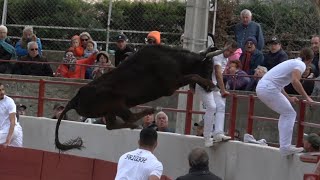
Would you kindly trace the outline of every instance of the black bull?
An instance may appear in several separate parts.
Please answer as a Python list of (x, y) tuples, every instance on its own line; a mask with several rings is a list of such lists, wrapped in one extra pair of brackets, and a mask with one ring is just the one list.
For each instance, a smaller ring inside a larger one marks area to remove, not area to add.
[[(106, 117), (107, 120), (106, 129), (132, 128), (136, 127), (135, 122), (144, 116), (155, 112), (154, 108), (146, 109), (138, 113), (132, 113), (129, 108), (155, 100), (163, 96), (170, 96), (179, 88), (192, 83), (196, 83), (209, 92), (214, 86), (210, 79), (213, 67), (210, 58), (222, 52), (207, 52), (200, 54), (194, 53), (187, 50), (179, 49), (159, 45), (157, 46), (148, 46), (140, 50), (113, 70), (92, 81), (79, 89), (75, 97), (70, 100), (61, 114), (56, 124), (55, 139), (55, 144), (58, 149), (63, 151), (75, 148), (80, 149), (83, 143), (81, 138), (71, 140), (63, 144), (59, 142), (58, 132), (62, 117), (71, 109), (75, 109), (78, 114), (85, 117), (95, 118), (100, 117)], [(116, 120), (116, 116), (121, 118), (123, 121)]]

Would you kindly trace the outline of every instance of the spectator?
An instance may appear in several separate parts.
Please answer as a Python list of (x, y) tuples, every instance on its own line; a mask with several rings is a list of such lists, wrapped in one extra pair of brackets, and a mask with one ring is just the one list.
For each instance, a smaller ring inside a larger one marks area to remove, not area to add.
[(148, 37), (144, 40), (146, 40), (146, 44), (153, 44), (157, 45), (161, 44), (161, 36), (159, 31), (152, 31), (146, 36)]
[(196, 128), (196, 136), (200, 136), (203, 137), (204, 127), (204, 120), (202, 120), (198, 123), (194, 123), (194, 125)]
[(0, 127), (1, 131), (0, 136), (0, 144), (5, 147), (9, 146), (22, 147), (23, 141), (23, 134), (22, 129), (20, 125), (17, 121), (16, 114), (16, 106), (13, 99), (5, 95), (5, 90), (4, 85), (0, 83)]
[(257, 49), (261, 51), (263, 49), (265, 42), (264, 44), (264, 39), (262, 29), (259, 23), (252, 21), (252, 14), (250, 10), (246, 9), (243, 9), (240, 14), (241, 22), (236, 25), (234, 29), (235, 37), (236, 40), (238, 44), (238, 47), (240, 47), (243, 49), (245, 49), (245, 45), (248, 37), (254, 37), (257, 41), (256, 45)]
[(250, 82), (250, 78), (245, 76), (247, 76), (247, 73), (246, 73), (240, 69), (241, 65), (240, 61), (238, 60), (236, 60), (231, 62), (229, 69), (230, 74), (234, 76), (228, 76), (226, 79), (226, 88), (230, 90), (244, 90), (249, 83)]
[[(302, 84), (303, 88), (307, 94), (307, 95), (311, 95), (313, 91), (315, 82), (314, 81), (314, 74), (313, 74), (311, 66), (310, 65), (306, 67), (306, 69), (302, 75), (302, 79), (300, 79), (300, 83)], [(299, 95), (299, 94), (295, 89), (292, 84), (291, 82), (289, 85), (285, 87), (285, 91), (289, 94), (292, 94)]]
[(81, 47), (82, 45), (83, 49), (86, 49), (87, 45), (87, 44), (89, 40), (94, 42), (94, 47), (97, 47), (97, 43), (94, 41), (93, 40), (91, 36), (88, 32), (83, 32), (79, 35), (81, 42)]
[(26, 106), (22, 104), (19, 104), (16, 106), (17, 114), (22, 115), (26, 115), (26, 111), (27, 107)]
[(117, 67), (126, 57), (125, 53), (126, 54), (128, 52), (134, 52), (134, 50), (127, 44), (128, 40), (127, 36), (123, 34), (121, 34), (117, 36), (117, 44), (116, 42), (117, 48), (115, 52), (115, 66)]
[(320, 139), (319, 135), (315, 134), (316, 133), (312, 133), (310, 134), (305, 136), (303, 143), (304, 143), (304, 151), (307, 152), (319, 152), (320, 146)]
[(161, 162), (155, 157), (153, 153), (158, 144), (157, 141), (158, 137), (157, 133), (154, 129), (150, 128), (143, 128), (140, 133), (140, 138), (138, 142), (139, 148), (133, 151), (123, 154), (118, 161), (117, 172), (115, 180), (130, 179), (145, 180), (159, 180), (163, 172), (163, 166)]
[(13, 69), (13, 73), (16, 74), (26, 75), (41, 76), (53, 76), (53, 72), (51, 67), (49, 63), (48, 65), (47, 62), (46, 58), (40, 55), (38, 49), (38, 43), (34, 41), (32, 41), (27, 44), (28, 54), (25, 56), (21, 57), (21, 62), (31, 61), (36, 63), (16, 63)]
[[(9, 60), (13, 58), (15, 58), (16, 54), (15, 52), (15, 48), (8, 42), (7, 33), (8, 31), (6, 26), (2, 25), (0, 25), (0, 59), (3, 60)], [(9, 62), (0, 62), (0, 73), (11, 73), (11, 67)]]
[(255, 70), (254, 77), (252, 77), (251, 76), (250, 81), (247, 85), (245, 89), (247, 91), (255, 91), (256, 87), (258, 82), (264, 75), (268, 71), (266, 67), (262, 66), (259, 65)]
[(281, 44), (280, 40), (276, 37), (274, 37), (269, 41), (270, 47), (269, 46), (270, 50), (267, 54), (264, 55), (264, 66), (269, 70), (280, 63), (288, 59), (288, 56), (285, 51), (281, 48)]
[(312, 63), (315, 67), (316, 69), (314, 73), (315, 73), (315, 77), (318, 77), (319, 75), (319, 56), (320, 40), (320, 36), (318, 35), (314, 35), (313, 37), (312, 35), (311, 42), (311, 47), (313, 51), (314, 55), (314, 57)]
[(78, 59), (81, 59), (84, 54), (84, 49), (81, 45), (80, 38), (78, 35), (76, 35), (72, 37), (71, 40), (71, 48), (70, 46), (69, 51), (73, 52), (74, 56)]
[[(92, 41), (94, 43), (94, 47), (98, 48), (96, 47), (98, 47), (96, 42), (94, 41), (93, 40), (91, 36), (88, 32), (83, 32), (79, 35), (80, 37), (81, 43), (81, 47), (82, 45), (83, 49), (87, 49), (87, 45), (89, 41)], [(90, 67), (87, 67), (86, 70), (85, 75), (85, 79), (92, 79), (92, 70), (94, 70)], [(88, 58), (90, 55), (87, 57), (84, 58)], [(93, 55), (95, 53), (94, 51)]]
[(162, 111), (161, 111), (157, 113), (155, 117), (156, 120), (155, 120), (157, 127), (157, 129), (155, 130), (162, 132), (175, 132), (172, 129), (168, 128), (168, 116)]
[(235, 60), (239, 60), (242, 53), (242, 49), (240, 48), (239, 48), (232, 54), (234, 55), (232, 55), (228, 58), (228, 62), (224, 71), (223, 74), (229, 74), (229, 66), (231, 62)]
[[(62, 105), (58, 103), (56, 103), (53, 108), (53, 114), (52, 119), (58, 119), (60, 115), (64, 109), (65, 107)], [(66, 115), (61, 119), (66, 120), (68, 120), (68, 116)]]
[(143, 117), (143, 121), (142, 128), (154, 128), (156, 130), (157, 127), (154, 120), (154, 115), (152, 114), (148, 114), (150, 115), (147, 115)]
[(78, 60), (74, 57), (73, 52), (67, 50), (63, 59), (64, 64), (59, 65), (55, 74), (56, 77), (72, 78), (83, 79), (85, 78), (86, 66), (84, 65), (92, 65), (94, 62), (96, 58), (96, 53), (93, 54), (87, 58)]
[(242, 70), (246, 72), (249, 75), (253, 75), (254, 73), (254, 69), (256, 69), (258, 65), (263, 65), (264, 59), (264, 57), (261, 51), (256, 48), (257, 42), (255, 38), (256, 37), (249, 37), (245, 42), (245, 50), (240, 57), (240, 58), (242, 65)]
[(83, 57), (87, 58), (88, 57), (93, 54), (93, 53), (98, 52), (96, 45), (93, 41), (89, 40), (87, 43), (86, 50), (85, 48)]
[(38, 53), (41, 57), (42, 53), (42, 45), (40, 40), (33, 32), (33, 27), (31, 26), (25, 26), (25, 28), (23, 30), (23, 34), (21, 39), (17, 42), (15, 47), (17, 56), (18, 56), (18, 59), (20, 59), (20, 57), (25, 56), (28, 54), (27, 44), (32, 41), (36, 42), (38, 46)]
[(204, 149), (200, 148), (194, 148), (190, 153), (188, 157), (189, 165), (190, 166), (189, 173), (183, 176), (178, 177), (176, 180), (222, 180), (221, 178), (217, 176), (210, 172), (209, 167), (209, 157), (207, 153)]
[(112, 70), (114, 67), (109, 59), (109, 57), (107, 53), (105, 52), (99, 52), (97, 55), (97, 60), (96, 65), (100, 66), (99, 67), (95, 67), (92, 73), (93, 80), (99, 77), (103, 74), (108, 72)]

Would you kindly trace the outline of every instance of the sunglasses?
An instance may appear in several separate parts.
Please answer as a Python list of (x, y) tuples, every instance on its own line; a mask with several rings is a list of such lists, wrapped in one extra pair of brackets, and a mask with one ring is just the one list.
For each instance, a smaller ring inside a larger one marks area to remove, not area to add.
[(90, 39), (81, 39), (81, 41), (88, 41)]
[(29, 50), (33, 51), (37, 51), (39, 49), (37, 48), (33, 48)]
[(246, 44), (250, 45), (254, 45), (254, 43), (250, 41), (249, 40)]

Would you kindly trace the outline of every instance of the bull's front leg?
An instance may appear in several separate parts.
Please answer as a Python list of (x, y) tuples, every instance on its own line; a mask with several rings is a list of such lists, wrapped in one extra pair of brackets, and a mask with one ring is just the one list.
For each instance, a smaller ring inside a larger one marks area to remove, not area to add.
[(215, 86), (211, 80), (203, 78), (200, 76), (196, 74), (185, 75), (178, 83), (179, 88), (180, 87), (185, 86), (192, 83), (196, 83), (200, 86), (205, 90), (208, 92), (211, 92)]

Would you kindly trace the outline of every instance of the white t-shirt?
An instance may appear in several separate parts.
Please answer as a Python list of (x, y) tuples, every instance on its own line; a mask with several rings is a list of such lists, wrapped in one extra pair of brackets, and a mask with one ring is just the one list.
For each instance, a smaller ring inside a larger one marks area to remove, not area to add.
[(228, 58), (225, 58), (223, 54), (223, 53), (217, 56), (214, 56), (212, 59), (213, 63), (213, 70), (212, 77), (212, 81), (216, 86), (217, 82), (217, 81), (215, 73), (215, 69), (214, 67), (217, 65), (221, 66), (221, 73), (224, 72), (225, 69), (228, 62)]
[(262, 83), (271, 83), (277, 88), (281, 90), (286, 86), (291, 83), (292, 78), (292, 74), (293, 70), (297, 69), (298, 70), (303, 74), (306, 69), (306, 65), (305, 64), (300, 57), (295, 59), (291, 59), (283, 62), (274, 67), (265, 74), (259, 82), (259, 84)]
[[(8, 133), (9, 131), (10, 125), (10, 121), (9, 114), (14, 113), (16, 113), (16, 106), (13, 99), (5, 95), (4, 94), (4, 98), (1, 100), (0, 101), (0, 133)], [(15, 118), (16, 119), (16, 123), (17, 123), (17, 119)]]
[(117, 173), (115, 179), (116, 180), (148, 180), (148, 176), (154, 175), (160, 178), (163, 172), (163, 166), (162, 164), (150, 151), (142, 149), (136, 149), (136, 150), (129, 152), (126, 153), (121, 156), (118, 163), (117, 169)]

